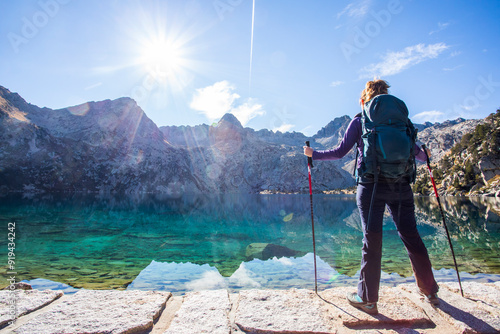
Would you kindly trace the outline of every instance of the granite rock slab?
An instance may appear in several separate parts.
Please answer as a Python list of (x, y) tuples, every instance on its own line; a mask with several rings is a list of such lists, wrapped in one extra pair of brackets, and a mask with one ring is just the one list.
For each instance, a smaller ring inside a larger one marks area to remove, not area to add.
[[(0, 293), (0, 328), (4, 327), (11, 321), (45, 306), (52, 302), (64, 294), (60, 291), (47, 290), (43, 291), (35, 290), (2, 290)], [(15, 304), (15, 308), (11, 306)]]
[(486, 296), (489, 287), (482, 284), (475, 283), (475, 288), (467, 290), (467, 286), (463, 286), (465, 298), (461, 296), (458, 290), (446, 284), (441, 285), (441, 288), (438, 294), (441, 300), (439, 307), (440, 313), (456, 326), (461, 329), (463, 333), (500, 333), (500, 307), (484, 302), (498, 299), (498, 292), (494, 295), (490, 296)]
[(235, 316), (235, 324), (242, 330), (247, 333), (316, 333), (320, 334), (337, 332), (329, 320), (325, 303), (313, 291), (300, 289), (291, 289), (289, 290), (246, 290), (239, 293), (238, 303)]
[[(457, 329), (456, 333), (500, 333), (500, 309), (499, 307), (484, 301), (484, 299), (488, 293), (497, 291), (499, 287), (492, 284), (473, 283), (470, 287), (468, 283), (463, 285), (465, 298), (461, 296), (457, 283), (442, 283), (438, 295), (441, 303), (433, 309), (451, 325)], [(406, 286), (401, 286), (401, 288), (420, 298), (418, 294), (417, 289)], [(496, 294), (488, 297), (488, 300), (497, 300), (498, 292)]]
[[(464, 293), (464, 297), (473, 300), (479, 301), (483, 303), (499, 309), (500, 313), (500, 286), (500, 282), (494, 283), (486, 283), (466, 282), (462, 282), (462, 288)], [(442, 284), (440, 286), (446, 288), (455, 293), (460, 294), (460, 290), (458, 282), (450, 282)]]
[(13, 331), (15, 333), (36, 333), (40, 334), (71, 333), (87, 334), (102, 333), (139, 333), (152, 329), (154, 321), (164, 308), (167, 301), (171, 296), (171, 292), (137, 291), (95, 290), (81, 290), (72, 296), (37, 316)]
[(232, 331), (229, 317), (229, 313), (231, 309), (231, 304), (228, 292), (227, 290), (213, 290), (207, 291), (192, 292), (185, 295), (183, 303), (181, 307), (176, 313), (169, 327), (164, 333), (167, 334), (196, 334), (200, 333), (215, 334), (228, 334)]
[(342, 325), (354, 329), (361, 329), (391, 327), (396, 327), (403, 326), (409, 328), (428, 328), (436, 326), (422, 309), (412, 301), (404, 296), (398, 288), (385, 287), (381, 287), (379, 291), (378, 311), (378, 315), (371, 315), (360, 310), (350, 305), (346, 298), (346, 288), (335, 288), (326, 290), (320, 293), (321, 296), (329, 306), (329, 311), (332, 315), (332, 319), (340, 319)]

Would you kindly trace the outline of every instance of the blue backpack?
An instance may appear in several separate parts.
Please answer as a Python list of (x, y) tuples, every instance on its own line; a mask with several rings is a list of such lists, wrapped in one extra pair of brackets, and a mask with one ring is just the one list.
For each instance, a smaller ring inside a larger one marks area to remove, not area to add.
[(414, 147), (417, 136), (417, 131), (408, 117), (408, 109), (403, 101), (391, 95), (384, 94), (377, 96), (365, 104), (361, 115), (362, 131), (362, 137), (364, 146), (362, 163), (358, 173), (358, 180), (364, 181), (371, 180), (376, 183), (381, 178), (387, 181), (392, 181), (397, 182), (405, 179), (411, 183), (415, 181), (416, 171), (414, 151)]

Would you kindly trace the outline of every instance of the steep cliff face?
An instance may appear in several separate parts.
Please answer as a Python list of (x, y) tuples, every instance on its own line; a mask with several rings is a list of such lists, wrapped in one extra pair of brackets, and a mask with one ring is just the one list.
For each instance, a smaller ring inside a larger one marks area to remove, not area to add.
[[(446, 128), (442, 132), (436, 131), (432, 132), (432, 138), (451, 139), (442, 144), (438, 140), (434, 141), (442, 150), (434, 150), (434, 177), (441, 194), (458, 195), (483, 195), (500, 196), (500, 110), (480, 121), (463, 121)], [(414, 188), (418, 193), (429, 194), (432, 190), (430, 180), (426, 173), (422, 173), (417, 181)]]
[(432, 159), (436, 161), (441, 160), (444, 156), (454, 145), (458, 143), (465, 134), (473, 131), (476, 126), (485, 120), (466, 120), (462, 118), (457, 118), (459, 119), (446, 121), (442, 123), (436, 123), (426, 127), (426, 128), (418, 131), (418, 139), (428, 147), (432, 152)]
[[(305, 192), (307, 186), (306, 161), (301, 148), (306, 137), (302, 134), (265, 133), (242, 127), (233, 114), (226, 114), (215, 126), (202, 125), (194, 127), (164, 127), (160, 130), (145, 114), (132, 99), (126, 98), (87, 103), (58, 110), (37, 107), (28, 103), (17, 94), (0, 86), (0, 192), (15, 191), (89, 191), (135, 193), (140, 192), (160, 192), (179, 197), (182, 193), (217, 192), (235, 192), (254, 193), (262, 191)], [(353, 185), (354, 180), (336, 164), (326, 164), (315, 171), (314, 188), (318, 191)]]
[(0, 184), (4, 191), (87, 191), (120, 192), (158, 191), (176, 193), (179, 189), (194, 190), (205, 187), (192, 177), (190, 170), (190, 162), (181, 151), (172, 147), (164, 142), (163, 135), (156, 126), (131, 99), (124, 98), (113, 101), (91, 102), (77, 106), (58, 110), (37, 107), (27, 103), (18, 95), (0, 88)]
[(339, 144), (342, 139), (345, 132), (349, 124), (352, 119), (348, 116), (341, 116), (343, 117), (336, 118), (321, 129), (313, 137), (315, 140), (326, 148), (330, 148), (334, 147)]

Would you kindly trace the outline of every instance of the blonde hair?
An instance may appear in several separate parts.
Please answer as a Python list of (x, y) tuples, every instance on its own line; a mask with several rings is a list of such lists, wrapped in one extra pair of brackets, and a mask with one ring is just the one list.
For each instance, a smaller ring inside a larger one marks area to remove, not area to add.
[(366, 83), (365, 88), (361, 93), (361, 99), (362, 103), (365, 103), (369, 101), (376, 96), (382, 94), (388, 94), (388, 89), (390, 86), (387, 81), (380, 79), (375, 79)]

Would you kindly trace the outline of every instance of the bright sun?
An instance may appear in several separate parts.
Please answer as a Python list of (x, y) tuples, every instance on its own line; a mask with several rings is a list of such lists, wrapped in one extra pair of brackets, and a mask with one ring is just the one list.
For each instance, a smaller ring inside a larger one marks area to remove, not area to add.
[(144, 66), (146, 71), (156, 76), (165, 77), (171, 77), (183, 67), (185, 61), (182, 54), (182, 48), (174, 43), (164, 40), (153, 40), (143, 46), (141, 53), (140, 61)]

